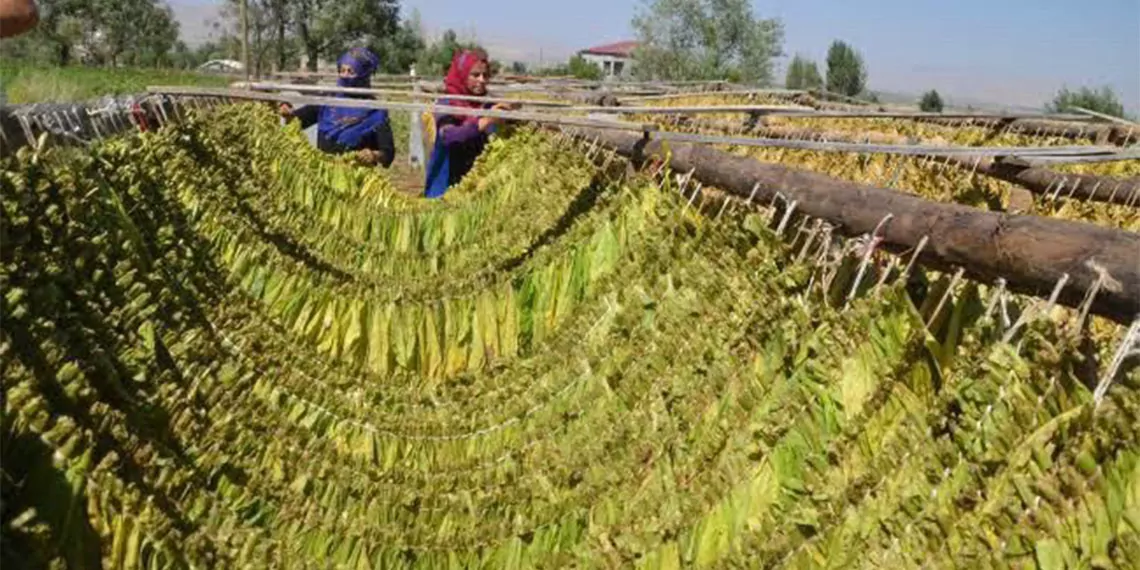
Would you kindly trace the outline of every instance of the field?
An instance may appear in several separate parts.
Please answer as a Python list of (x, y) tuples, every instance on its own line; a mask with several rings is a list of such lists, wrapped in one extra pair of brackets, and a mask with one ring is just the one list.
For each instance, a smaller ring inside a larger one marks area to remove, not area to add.
[[(0, 185), (3, 388), (3, 530), (0, 562), (9, 567), (196, 568), (1134, 568), (1140, 552), (1140, 369), (1125, 372), (1098, 403), (1089, 354), (1107, 354), (1120, 327), (1097, 320), (1113, 334), (1091, 340), (1084, 316), (994, 287), (899, 263), (869, 263), (854, 243), (819, 235), (790, 212), (701, 199), (682, 174), (626, 161), (551, 131), (525, 127), (492, 142), (470, 175), (439, 202), (409, 197), (383, 169), (362, 169), (314, 150), (296, 126), (282, 128), (266, 106), (236, 105), (197, 110), (188, 120), (157, 131), (99, 142), (81, 153), (47, 147), (5, 159)], [(981, 194), (1008, 191), (916, 163), (902, 170), (914, 193), (991, 207)], [(883, 165), (804, 154), (796, 164), (859, 180), (883, 175)], [(1134, 227), (1130, 211), (1095, 206), (1070, 215), (1108, 227)]]
[(170, 70), (84, 67), (80, 66), (64, 67), (29, 66), (11, 62), (0, 62), (0, 84), (9, 104), (17, 104), (41, 102), (67, 102), (91, 100), (107, 95), (134, 94), (142, 93), (148, 85), (194, 85), (212, 87), (224, 87), (236, 80), (232, 77)]

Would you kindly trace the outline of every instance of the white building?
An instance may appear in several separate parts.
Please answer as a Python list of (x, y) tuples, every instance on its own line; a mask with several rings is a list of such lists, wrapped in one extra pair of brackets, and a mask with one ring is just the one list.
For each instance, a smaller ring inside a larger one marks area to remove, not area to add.
[(612, 79), (630, 77), (634, 63), (633, 53), (639, 44), (635, 41), (623, 41), (590, 48), (580, 51), (579, 55), (585, 60), (602, 68), (604, 79)]

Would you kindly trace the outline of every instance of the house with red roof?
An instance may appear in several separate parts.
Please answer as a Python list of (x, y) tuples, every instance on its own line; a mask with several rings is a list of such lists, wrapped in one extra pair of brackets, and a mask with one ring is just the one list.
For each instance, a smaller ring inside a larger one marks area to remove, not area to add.
[(601, 45), (585, 49), (578, 52), (582, 58), (602, 68), (604, 78), (609, 79), (626, 77), (630, 75), (633, 64), (635, 48), (640, 44), (636, 41), (622, 41), (613, 43)]

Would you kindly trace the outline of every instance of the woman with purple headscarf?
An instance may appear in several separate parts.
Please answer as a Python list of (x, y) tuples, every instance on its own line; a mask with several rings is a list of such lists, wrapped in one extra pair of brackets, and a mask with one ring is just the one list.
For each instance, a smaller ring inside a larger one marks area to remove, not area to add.
[[(336, 154), (355, 152), (361, 161), (367, 164), (380, 164), (388, 168), (395, 158), (395, 147), (387, 110), (323, 106), (305, 106), (294, 110), (282, 104), (282, 115), (287, 118), (298, 118), (305, 129), (314, 124), (318, 125), (317, 147), (323, 151)], [(338, 59), (338, 87), (355, 88), (369, 88), (371, 76), (379, 66), (379, 58), (367, 48), (352, 48)], [(335, 97), (368, 97), (358, 95), (338, 94)]]

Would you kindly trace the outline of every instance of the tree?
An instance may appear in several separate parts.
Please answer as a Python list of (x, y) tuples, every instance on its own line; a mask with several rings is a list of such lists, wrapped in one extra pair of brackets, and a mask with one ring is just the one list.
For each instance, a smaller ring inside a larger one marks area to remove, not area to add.
[(577, 79), (596, 81), (602, 79), (603, 72), (600, 66), (587, 60), (580, 55), (574, 55), (568, 61), (566, 66), (565, 75), (569, 75)]
[(0, 42), (0, 59), (33, 62), (44, 62), (62, 66), (68, 65), (80, 56), (76, 51), (92, 41), (89, 36), (95, 32), (93, 6), (89, 0), (38, 0), (38, 6), (40, 22), (35, 29), (19, 37)]
[(171, 66), (173, 62), (171, 54), (179, 40), (179, 25), (170, 6), (164, 3), (160, 5), (151, 0), (147, 0), (148, 7), (140, 10), (140, 18), (135, 22), (133, 47), (126, 47), (123, 63), (138, 66)]
[(1046, 105), (1046, 111), (1053, 113), (1059, 113), (1072, 112), (1074, 107), (1078, 107), (1117, 117), (1125, 117), (1123, 104), (1119, 100), (1115, 92), (1109, 87), (1105, 86), (1097, 90), (1082, 86), (1079, 90), (1071, 91), (1065, 86), (1057, 93), (1053, 100)]
[(633, 19), (632, 24), (639, 40), (639, 48), (634, 52), (638, 62), (634, 73), (642, 78), (666, 80), (739, 78), (744, 81), (769, 85), (773, 78), (773, 60), (782, 54), (783, 28), (779, 19), (756, 19), (748, 0), (646, 0)]
[(165, 59), (178, 37), (178, 25), (169, 6), (152, 0), (86, 0), (86, 10), (81, 12), (84, 18), (86, 48), (96, 61), (112, 66), (123, 64), (133, 65), (158, 63)]
[(468, 49), (480, 49), (479, 45), (473, 41), (460, 41), (455, 31), (448, 28), (439, 40), (423, 51), (417, 63), (417, 70), (428, 76), (436, 76), (445, 75), (449, 69), (454, 55), (458, 51)]
[[(411, 17), (403, 22), (392, 34), (373, 38), (368, 46), (380, 57), (380, 71), (386, 73), (401, 74), (408, 73), (412, 65), (417, 64), (427, 46), (424, 39), (418, 10), (414, 10)], [(417, 66), (418, 73), (424, 71)]]
[(166, 0), (39, 0), (40, 24), (26, 35), (0, 43), (0, 58), (32, 63), (47, 63), (64, 66), (80, 61), (91, 64), (147, 66), (169, 66), (184, 62), (185, 48), (180, 56), (174, 53), (178, 48), (179, 26)]
[(826, 85), (829, 92), (836, 93), (852, 97), (859, 95), (865, 90), (867, 74), (862, 56), (854, 49), (844, 42), (837, 40), (830, 46), (827, 57), (827, 72)]
[(293, 51), (292, 46), (287, 30), (293, 25), (292, 14), (289, 4), (290, 0), (264, 0), (266, 16), (271, 29), (273, 39), (272, 44), (274, 51), (276, 68), (281, 71), (287, 67)]
[(291, 0), (293, 8), (291, 18), (297, 33), (297, 38), (304, 53), (307, 69), (315, 72), (321, 59), (332, 60), (353, 44), (366, 44), (393, 33), (398, 29), (399, 16), (397, 0)]
[(539, 75), (548, 76), (572, 77), (576, 79), (595, 81), (601, 80), (603, 76), (602, 68), (597, 64), (587, 60), (579, 54), (570, 57), (567, 63), (545, 68), (538, 72)]
[(927, 112), (942, 113), (944, 106), (943, 101), (939, 93), (935, 90), (932, 90), (925, 93), (922, 97), (919, 103), (919, 106), (922, 111)]
[(528, 69), (527, 65), (523, 62), (519, 61), (514, 61), (511, 65), (511, 73), (518, 75), (525, 75), (528, 73)]
[(790, 89), (807, 90), (818, 89), (823, 86), (823, 81), (821, 75), (815, 62), (808, 59), (800, 55), (796, 55), (789, 64), (785, 82), (785, 88)]

